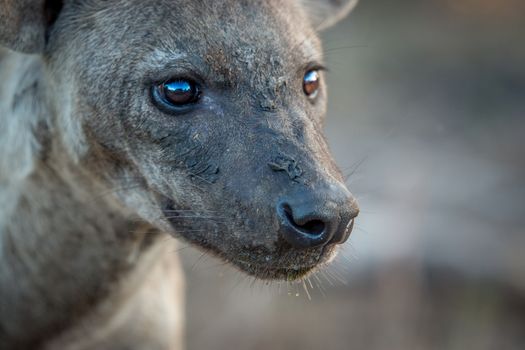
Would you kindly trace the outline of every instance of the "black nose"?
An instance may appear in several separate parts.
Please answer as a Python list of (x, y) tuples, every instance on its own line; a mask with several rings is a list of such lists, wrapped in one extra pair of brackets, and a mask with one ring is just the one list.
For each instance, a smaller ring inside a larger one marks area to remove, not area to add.
[(286, 241), (295, 248), (302, 249), (317, 247), (329, 244), (335, 244), (344, 243), (348, 238), (353, 227), (353, 222), (359, 211), (355, 200), (349, 192), (341, 185), (331, 185), (326, 188), (313, 190), (305, 188), (281, 199), (277, 205), (277, 213), (280, 223), (280, 232)]

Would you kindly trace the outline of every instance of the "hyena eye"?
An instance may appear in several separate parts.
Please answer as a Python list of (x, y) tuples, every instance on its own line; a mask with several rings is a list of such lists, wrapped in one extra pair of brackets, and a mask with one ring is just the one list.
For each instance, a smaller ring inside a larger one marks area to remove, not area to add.
[(199, 86), (194, 81), (187, 79), (175, 79), (155, 86), (153, 90), (153, 97), (156, 103), (166, 108), (166, 106), (177, 109), (187, 107), (199, 101), (201, 93)]
[(317, 70), (309, 70), (305, 75), (303, 81), (303, 90), (306, 95), (310, 98), (312, 98), (312, 99), (316, 97), (318, 93), (320, 84), (320, 78), (319, 71)]

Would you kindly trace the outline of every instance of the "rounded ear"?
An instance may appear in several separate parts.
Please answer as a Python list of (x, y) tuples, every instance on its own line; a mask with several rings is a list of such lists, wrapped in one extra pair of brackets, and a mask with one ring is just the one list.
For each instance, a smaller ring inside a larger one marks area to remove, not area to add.
[(26, 53), (36, 53), (40, 52), (44, 49), (46, 41), (46, 32), (49, 26), (56, 17), (57, 13), (54, 13), (61, 7), (62, 1), (54, 0), (0, 0), (0, 45), (19, 52)]
[(317, 30), (323, 30), (333, 25), (346, 16), (357, 4), (359, 0), (299, 0), (309, 16), (312, 23)]

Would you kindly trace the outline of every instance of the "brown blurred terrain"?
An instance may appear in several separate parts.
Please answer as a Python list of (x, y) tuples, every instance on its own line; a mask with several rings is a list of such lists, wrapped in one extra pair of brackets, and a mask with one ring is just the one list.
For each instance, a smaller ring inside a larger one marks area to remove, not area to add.
[(188, 317), (187, 343), (189, 350), (272, 349), (525, 349), (525, 2), (518, 0), (491, 0), (401, 1), (363, 0), (349, 19), (324, 35), (331, 100), (327, 133), (338, 162), (349, 176), (348, 184), (359, 199), (362, 210), (355, 232), (335, 263), (303, 284), (268, 284), (248, 278), (218, 261), (189, 248), (182, 251), (187, 270)]

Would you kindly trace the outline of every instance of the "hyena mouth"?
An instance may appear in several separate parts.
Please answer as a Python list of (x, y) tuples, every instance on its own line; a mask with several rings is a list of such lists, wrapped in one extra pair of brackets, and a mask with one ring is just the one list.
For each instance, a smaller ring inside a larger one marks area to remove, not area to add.
[(307, 277), (327, 264), (336, 256), (333, 248), (324, 249), (313, 256), (296, 256), (295, 258), (277, 257), (278, 262), (273, 263), (269, 262), (251, 261), (242, 259), (232, 262), (243, 271), (260, 279), (269, 280), (286, 280), (290, 281), (297, 280)]
[(286, 280), (291, 281), (300, 279), (306, 277), (319, 268), (319, 265), (315, 265), (300, 267), (274, 267), (247, 263), (241, 262), (234, 263), (243, 271), (260, 279), (267, 280)]
[[(277, 232), (273, 247), (257, 245), (252, 241), (227, 243), (225, 249), (225, 239), (222, 231), (227, 232), (232, 228), (214, 212), (187, 208), (180, 208), (173, 199), (163, 198), (161, 207), (166, 219), (172, 227), (175, 234), (189, 243), (227, 262), (247, 274), (263, 280), (286, 280), (291, 281), (304, 278), (331, 261), (335, 255), (336, 245), (332, 244), (308, 249), (297, 249), (292, 246)], [(223, 237), (218, 242), (217, 237)]]
[(286, 248), (282, 247), (281, 248), (271, 252), (260, 248), (248, 249), (238, 252), (234, 259), (227, 259), (234, 265), (242, 271), (257, 278), (265, 280), (288, 280), (290, 281), (304, 278), (330, 262), (336, 256), (336, 246), (326, 246), (321, 248), (312, 250), (296, 250), (290, 247)]

